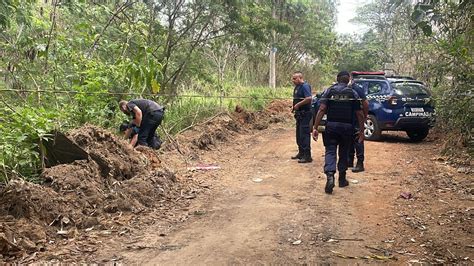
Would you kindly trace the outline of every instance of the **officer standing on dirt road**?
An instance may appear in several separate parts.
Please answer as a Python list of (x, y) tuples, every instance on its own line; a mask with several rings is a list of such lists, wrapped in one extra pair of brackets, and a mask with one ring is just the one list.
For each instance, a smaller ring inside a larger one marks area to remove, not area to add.
[(305, 82), (302, 72), (297, 71), (293, 73), (292, 77), (292, 81), (295, 86), (293, 96), (293, 104), (292, 111), (294, 112), (294, 116), (296, 120), (296, 140), (298, 147), (298, 153), (294, 156), (291, 157), (291, 159), (298, 159), (298, 163), (308, 163), (312, 162), (311, 151), (311, 135), (311, 127), (310, 122), (312, 117), (311, 106), (312, 99), (311, 88), (309, 84)]
[[(364, 141), (360, 142), (358, 140), (358, 132), (360, 131), (358, 120), (354, 117), (353, 121), (355, 129), (355, 135), (357, 137), (353, 137), (353, 140), (349, 148), (348, 167), (353, 167), (351, 171), (355, 173), (364, 171), (364, 162), (365, 156)], [(364, 124), (368, 114), (368, 101), (363, 87), (359, 84), (352, 82), (351, 87), (358, 95), (362, 102), (362, 106), (364, 117)], [(358, 157), (357, 158), (357, 162), (354, 168), (354, 156)]]
[[(346, 177), (348, 150), (352, 140), (354, 129), (353, 121), (356, 116), (359, 123), (359, 128), (363, 129), (364, 117), (360, 99), (356, 92), (348, 86), (350, 75), (347, 71), (341, 71), (337, 76), (337, 83), (326, 90), (321, 98), (320, 106), (313, 125), (313, 138), (316, 142), (318, 138), (318, 127), (324, 115), (327, 114), (327, 121), (325, 129), (323, 133), (323, 143), (325, 147), (325, 160), (324, 171), (327, 177), (327, 182), (325, 188), (326, 193), (331, 194), (335, 185), (336, 161), (337, 157), (336, 153), (338, 152), (339, 159), (337, 162), (337, 169), (339, 173), (339, 187), (344, 187), (349, 185)], [(358, 141), (362, 142), (364, 137), (363, 130), (359, 131)]]
[(160, 147), (160, 143), (157, 142), (156, 133), (156, 129), (161, 123), (163, 118), (164, 112), (164, 108), (155, 102), (151, 100), (143, 99), (135, 99), (127, 102), (123, 100), (119, 102), (119, 106), (121, 111), (127, 115), (132, 115), (133, 119), (132, 123), (134, 124), (138, 132), (138, 145), (148, 146), (152, 148), (157, 149)]

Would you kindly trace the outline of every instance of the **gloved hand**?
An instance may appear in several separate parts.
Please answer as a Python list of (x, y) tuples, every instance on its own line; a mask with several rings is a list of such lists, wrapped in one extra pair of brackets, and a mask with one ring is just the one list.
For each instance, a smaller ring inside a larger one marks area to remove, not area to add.
[(137, 134), (139, 133), (140, 129), (140, 128), (134, 125), (130, 128), (132, 129), (132, 133)]

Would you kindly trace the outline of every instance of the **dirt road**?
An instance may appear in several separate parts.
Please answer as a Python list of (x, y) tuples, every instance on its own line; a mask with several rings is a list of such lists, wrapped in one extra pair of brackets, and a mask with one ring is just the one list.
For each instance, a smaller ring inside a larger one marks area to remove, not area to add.
[[(182, 209), (183, 222), (171, 225), (159, 221), (139, 230), (133, 230), (120, 237), (104, 242), (103, 246), (95, 255), (94, 261), (119, 261), (124, 263), (174, 265), (217, 264), (286, 264), (324, 262), (335, 263), (366, 263), (372, 261), (397, 262), (428, 262), (470, 261), (474, 258), (472, 242), (473, 222), (472, 179), (462, 174), (435, 157), (439, 149), (437, 142), (427, 141), (417, 144), (411, 143), (401, 135), (390, 135), (380, 142), (366, 142), (366, 172), (354, 174), (348, 171), (350, 186), (345, 188), (336, 187), (332, 196), (324, 193), (325, 178), (322, 169), (324, 159), (322, 142), (312, 143), (313, 163), (303, 165), (289, 159), (296, 151), (292, 124), (278, 124), (266, 130), (240, 135), (208, 152), (199, 153), (200, 163), (216, 163), (222, 168), (217, 170), (189, 172), (183, 163), (180, 174), (190, 178), (202, 180), (209, 189), (207, 193), (198, 194), (189, 207)], [(400, 192), (409, 192), (414, 196), (410, 199), (399, 198)], [(453, 181), (445, 183), (446, 177)]]

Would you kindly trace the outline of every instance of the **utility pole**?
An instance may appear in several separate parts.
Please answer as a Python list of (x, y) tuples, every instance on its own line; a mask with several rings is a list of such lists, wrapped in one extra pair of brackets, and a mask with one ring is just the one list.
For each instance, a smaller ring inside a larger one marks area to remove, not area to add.
[[(272, 31), (272, 40), (270, 53), (269, 58), (270, 56), (270, 61), (269, 82), (269, 87), (274, 89), (275, 87), (276, 89), (276, 54), (277, 48), (275, 47), (276, 39), (276, 33), (274, 29)], [(276, 19), (276, 4), (277, 0), (273, 0), (272, 3), (272, 17), (275, 21)]]

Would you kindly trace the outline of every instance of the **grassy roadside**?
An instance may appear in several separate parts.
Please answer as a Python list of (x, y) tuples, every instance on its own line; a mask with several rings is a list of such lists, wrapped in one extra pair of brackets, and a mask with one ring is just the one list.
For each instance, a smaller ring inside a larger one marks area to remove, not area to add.
[[(96, 96), (76, 94), (72, 96), (50, 96), (46, 95), (41, 104), (34, 103), (34, 99), (25, 98), (21, 104), (5, 104), (12, 102), (19, 102), (15, 95), (2, 95), (1, 99), (4, 104), (0, 108), (4, 115), (0, 120), (0, 183), (6, 182), (13, 177), (19, 177), (31, 181), (35, 181), (42, 169), (39, 147), (40, 139), (48, 138), (48, 132), (54, 129), (61, 131), (67, 131), (87, 123), (107, 128), (113, 131), (117, 130), (118, 126), (122, 121), (127, 120), (126, 116), (119, 112), (116, 106), (118, 101), (117, 97), (109, 96)], [(262, 110), (273, 98), (291, 98), (291, 88), (270, 89), (266, 87), (239, 87), (228, 94), (212, 93), (204, 94), (192, 91), (186, 91), (182, 93), (183, 97), (178, 97), (166, 105), (167, 109), (162, 127), (172, 135), (193, 124), (197, 123), (223, 111), (233, 111), (238, 104), (247, 110), (252, 111)], [(155, 101), (160, 102), (159, 98)]]
[(273, 99), (283, 98), (287, 99), (291, 99), (291, 89), (285, 88), (270, 89), (265, 87), (254, 87), (252, 88), (240, 88), (236, 90), (231, 94), (223, 96), (217, 93), (204, 96), (193, 92), (187, 92), (183, 93), (184, 97), (178, 99), (170, 104), (167, 108), (164, 121), (162, 126), (171, 134), (175, 134), (185, 128), (195, 123), (203, 120), (223, 111), (233, 111), (237, 105), (242, 107), (247, 110), (252, 111), (258, 111), (263, 109)]

